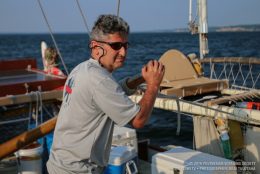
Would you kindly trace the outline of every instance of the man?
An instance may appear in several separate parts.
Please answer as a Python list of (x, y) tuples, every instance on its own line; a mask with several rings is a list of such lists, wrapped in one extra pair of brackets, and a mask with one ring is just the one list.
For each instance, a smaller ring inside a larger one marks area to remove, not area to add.
[[(135, 128), (139, 128), (143, 127), (149, 118), (151, 113), (158, 90), (164, 74), (164, 66), (156, 60), (151, 61), (142, 68), (142, 77), (134, 81), (127, 79), (118, 84), (112, 76), (113, 71), (123, 66), (126, 57), (128, 46), (129, 25), (121, 18), (113, 15), (101, 15), (97, 20), (92, 29), (89, 46), (91, 50), (91, 58), (75, 67), (69, 76), (65, 85), (63, 101), (58, 118), (54, 134), (53, 144), (49, 160), (47, 166), (50, 174), (57, 173), (101, 173), (108, 162), (113, 132), (114, 124), (123, 126), (129, 123)], [(147, 88), (141, 101), (137, 104), (131, 101), (126, 94), (130, 94), (134, 92), (136, 87), (145, 81), (147, 84)]]

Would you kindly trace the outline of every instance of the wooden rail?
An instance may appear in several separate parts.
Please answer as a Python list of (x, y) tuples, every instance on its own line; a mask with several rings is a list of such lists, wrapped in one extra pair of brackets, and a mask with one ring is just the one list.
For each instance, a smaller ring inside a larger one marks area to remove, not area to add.
[[(29, 94), (12, 95), (7, 96), (3, 97), (0, 97), (0, 106), (5, 106), (24, 103), (34, 102), (38, 100), (36, 94), (34, 93), (27, 93)], [(41, 98), (43, 101), (45, 100), (62, 99), (63, 90), (54, 90), (52, 91), (41, 92)]]
[(57, 116), (56, 116), (42, 124), (36, 128), (29, 131), (23, 133), (0, 145), (0, 160), (4, 158), (22, 148), (31, 143), (53, 131), (55, 127), (57, 119)]
[(201, 60), (198, 60), (202, 63), (211, 63), (209, 62), (216, 63), (232, 63), (249, 64), (258, 64), (259, 66), (260, 62), (260, 58), (250, 57), (215, 57), (213, 58), (205, 58)]

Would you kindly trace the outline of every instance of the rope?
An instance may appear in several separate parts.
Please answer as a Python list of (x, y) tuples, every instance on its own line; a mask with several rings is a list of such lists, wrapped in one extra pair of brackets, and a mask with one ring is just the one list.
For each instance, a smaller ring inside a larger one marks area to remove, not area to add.
[(225, 79), (229, 79), (227, 77), (227, 73), (226, 66), (227, 68), (227, 63), (225, 61), (224, 65), (225, 73)]
[(224, 67), (221, 72), (218, 78), (216, 79), (220, 79), (223, 73), (225, 73), (226, 68), (225, 70), (225, 65), (224, 63)]
[(240, 72), (240, 64), (241, 66), (240, 62), (238, 66), (239, 68), (239, 70), (238, 70), (234, 80), (233, 83), (234, 84), (236, 84), (236, 81)]
[(249, 65), (248, 63), (249, 68), (249, 72), (248, 72), (246, 77), (242, 85), (243, 86), (247, 85), (246, 84), (246, 82), (249, 76), (250, 75), (252, 82), (253, 85), (254, 83), (254, 81), (252, 77), (252, 66), (250, 62), (250, 58), (249, 60)]
[(257, 76), (256, 80), (254, 80), (252, 71), (252, 67), (253, 67), (251, 63), (250, 64), (250, 60), (249, 59), (250, 67), (250, 75), (252, 83), (252, 88), (255, 88), (255, 85), (258, 80), (259, 75), (260, 73), (258, 73), (258, 78)]
[(31, 101), (29, 105), (29, 109), (28, 118), (29, 118), (28, 125), (28, 130), (29, 130), (31, 122), (32, 114), (32, 103)]
[(79, 2), (79, 0), (76, 0), (77, 5), (78, 7), (83, 20), (83, 22), (87, 31), (87, 34), (90, 35), (90, 31), (87, 23), (86, 17), (83, 12), (83, 11)]
[(258, 80), (260, 76), (260, 73), (259, 73), (256, 79), (255, 83), (254, 83), (252, 88), (256, 89), (254, 88), (256, 88), (256, 85), (255, 87), (256, 83)]
[[(231, 65), (231, 63), (230, 61), (231, 66), (232, 65), (231, 68), (230, 72), (231, 72), (233, 82), (235, 81), (235, 77), (233, 72), (234, 64), (233, 63)], [(235, 83), (233, 83), (233, 84), (234, 84)]]
[[(213, 79), (213, 78), (217, 79), (217, 76), (215, 70), (215, 63), (212, 63), (211, 68), (211, 74), (210, 78)], [(214, 74), (214, 78), (213, 76)]]
[(213, 75), (212, 72), (213, 74), (212, 68), (213, 64), (212, 66), (212, 59), (210, 57), (210, 66), (209, 64), (210, 68), (210, 79), (214, 78), (213, 77)]
[(39, 8), (40, 6), (41, 11), (46, 23), (49, 30), (49, 32), (51, 36), (53, 42), (58, 53), (62, 63), (65, 71), (67, 76), (69, 74), (68, 71), (68, 70), (65, 64), (62, 56), (56, 42), (55, 38), (54, 38), (52, 30), (47, 18), (46, 14), (45, 13), (42, 5), (40, 1), (41, 0), (38, 0)]
[[(224, 72), (225, 70), (225, 64), (224, 62), (224, 67), (221, 72), (219, 76), (218, 75), (217, 79), (220, 79), (223, 73), (226, 73)], [(225, 61), (225, 58), (224, 59)]]
[[(39, 111), (40, 113), (40, 125), (42, 122), (43, 124), (43, 114), (42, 110), (43, 112), (42, 105), (43, 105), (41, 93), (40, 91), (33, 91), (30, 93), (36, 97), (35, 115), (35, 126), (36, 128), (39, 124), (38, 122), (39, 118)], [(29, 118), (30, 120), (31, 119), (31, 115), (32, 111), (31, 108), (31, 104), (30, 102), (29, 115), (30, 113)], [(30, 126), (30, 121), (29, 119), (29, 123), (28, 123)]]
[(45, 112), (46, 112), (49, 117), (53, 117), (53, 116), (43, 104), (43, 108)]
[(209, 73), (208, 75), (210, 79), (221, 79), (225, 78), (229, 80), (230, 86), (231, 89), (235, 89), (237, 88), (241, 89), (241, 87), (246, 87), (250, 89), (256, 89), (260, 87), (257, 84), (260, 77), (260, 72), (259, 74), (258, 69), (260, 67), (256, 67), (257, 65), (252, 64), (252, 62), (250, 58), (248, 64), (243, 64), (241, 63), (243, 58), (240, 57), (237, 63), (232, 63), (232, 59), (228, 59), (224, 56), (224, 61), (220, 63), (221, 62), (214, 63), (211, 57), (207, 63), (209, 63)]
[(40, 107), (39, 111), (40, 109), (40, 124), (44, 123), (43, 122), (43, 107), (42, 96), (40, 91), (37, 91), (37, 94), (39, 95)]
[(38, 100), (38, 95), (36, 91), (36, 95), (34, 91), (33, 93), (34, 93), (36, 97), (36, 101), (35, 114), (35, 127), (39, 126), (38, 125), (38, 116), (39, 112), (38, 114), (38, 109), (39, 105), (38, 107), (39, 103), (38, 102), (39, 98)]

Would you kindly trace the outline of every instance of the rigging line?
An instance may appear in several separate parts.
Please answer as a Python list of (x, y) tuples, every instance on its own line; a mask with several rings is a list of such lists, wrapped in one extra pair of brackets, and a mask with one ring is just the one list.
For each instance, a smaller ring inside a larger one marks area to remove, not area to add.
[(55, 38), (54, 38), (52, 30), (47, 18), (46, 14), (45, 13), (42, 5), (40, 1), (41, 0), (38, 0), (38, 3), (40, 7), (42, 14), (48, 27), (49, 31), (50, 34), (56, 49), (59, 55), (63, 65), (64, 69), (66, 73), (66, 75), (70, 74), (68, 72), (68, 70), (65, 64), (59, 49), (56, 42)]
[(87, 23), (86, 16), (84, 14), (79, 2), (79, 0), (76, 0), (77, 4), (78, 7), (80, 12), (83, 19), (84, 24), (86, 28), (88, 35), (90, 35), (90, 31)]
[(39, 91), (41, 90), (37, 91), (38, 97), (39, 95), (40, 109), (39, 108), (40, 111), (40, 124), (44, 123), (43, 122), (43, 105), (41, 91)]
[(28, 130), (29, 130), (31, 122), (32, 116), (32, 102), (30, 102), (29, 105), (29, 110), (28, 119), (29, 117), (28, 124)]
[(252, 89), (253, 87), (253, 89), (257, 87), (256, 84), (260, 76), (260, 73), (259, 73), (254, 83)]
[[(190, 22), (193, 24), (195, 24), (198, 16), (198, 4), (195, 5), (197, 5), (195, 17), (194, 15), (193, 20), (192, 18)], [(192, 6), (192, 2), (191, 1), (193, 0), (190, 0), (191, 6)], [(191, 7), (191, 8), (192, 8), (193, 7)], [(192, 14), (191, 13), (191, 15), (192, 15)]]
[(119, 17), (120, 5), (120, 0), (118, 0), (117, 7), (117, 17)]
[(46, 105), (43, 105), (43, 109), (47, 114), (48, 116), (52, 118), (53, 117), (55, 116), (53, 115), (49, 112), (49, 110), (44, 106)]
[(252, 67), (249, 63), (248, 67), (249, 65), (249, 70), (242, 85), (242, 86), (246, 86), (246, 83), (249, 76), (252, 71)]
[(39, 109), (38, 111), (39, 107), (39, 102), (38, 93), (37, 92), (33, 92), (33, 93), (36, 97), (36, 101), (35, 114), (35, 126), (36, 128), (39, 124), (38, 125), (38, 121)]

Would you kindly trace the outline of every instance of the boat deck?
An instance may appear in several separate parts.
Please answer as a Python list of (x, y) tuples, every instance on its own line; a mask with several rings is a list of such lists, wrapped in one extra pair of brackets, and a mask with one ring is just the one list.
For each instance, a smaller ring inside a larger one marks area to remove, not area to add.
[(24, 94), (33, 91), (48, 91), (56, 89), (63, 86), (66, 80), (66, 76), (58, 76), (45, 73), (45, 72), (38, 69), (37, 68), (35, 59), (20, 59), (22, 60), (0, 61), (0, 86), (1, 90), (0, 93), (0, 97), (3, 97), (9, 95), (13, 95)]
[(38, 73), (30, 71), (23, 69), (25, 70), (18, 70), (6, 71), (0, 72), (0, 85), (14, 84), (19, 83), (25, 83), (39, 81), (50, 80), (55, 79), (55, 77)]

